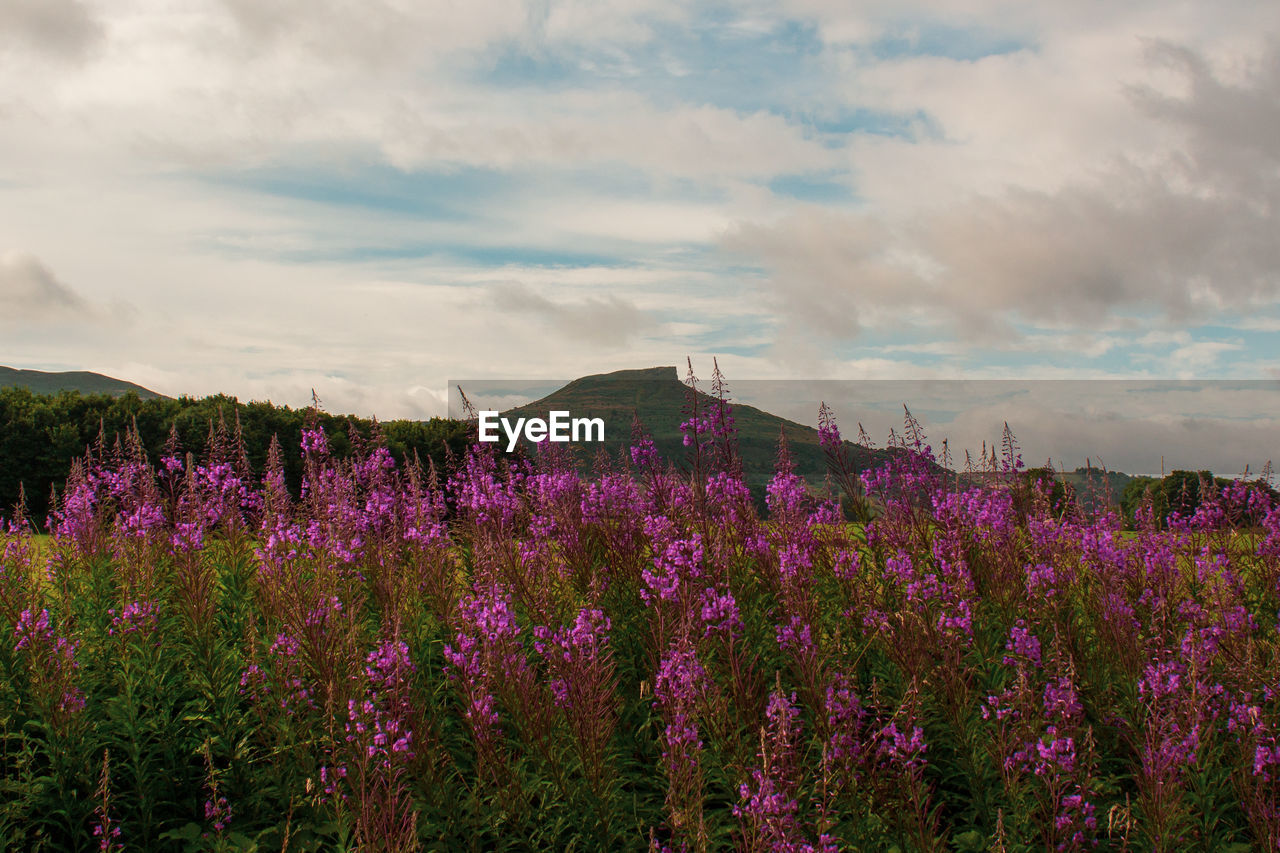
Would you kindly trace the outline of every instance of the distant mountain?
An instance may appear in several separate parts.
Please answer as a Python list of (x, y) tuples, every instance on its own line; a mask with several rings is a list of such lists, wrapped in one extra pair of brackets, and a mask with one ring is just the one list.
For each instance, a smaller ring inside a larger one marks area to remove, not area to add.
[(159, 398), (163, 396), (139, 385), (100, 374), (86, 371), (51, 372), (17, 369), (0, 366), (0, 387), (23, 387), (36, 394), (56, 394), (62, 391), (77, 391), (85, 395), (102, 395), (119, 396), (131, 391), (144, 399)]
[[(679, 463), (687, 459), (679, 424), (687, 418), (684, 412), (689, 400), (688, 388), (680, 379), (676, 366), (666, 366), (586, 376), (575, 380), (538, 401), (504, 412), (505, 417), (547, 417), (550, 410), (567, 410), (572, 417), (602, 418), (606, 426), (604, 448), (613, 458), (630, 445), (633, 417), (638, 416), (664, 459)], [(828, 468), (816, 429), (743, 404), (731, 402), (746, 483), (757, 487), (767, 483), (773, 474), (780, 434), (785, 433), (798, 473), (815, 485), (822, 483)], [(890, 457), (891, 451), (868, 449), (848, 443), (858, 470), (879, 466)], [(700, 390), (699, 407), (715, 404), (715, 398)], [(699, 387), (709, 390), (709, 383)]]

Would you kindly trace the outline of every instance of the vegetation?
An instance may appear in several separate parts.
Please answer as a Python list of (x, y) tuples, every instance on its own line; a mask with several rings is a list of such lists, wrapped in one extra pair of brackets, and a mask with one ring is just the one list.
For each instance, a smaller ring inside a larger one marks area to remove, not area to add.
[[(100, 458), (132, 429), (150, 459), (191, 450), (198, 457), (213, 453), (226, 454), (233, 445), (242, 446), (247, 470), (264, 471), (273, 436), (287, 446), (297, 447), (304, 425), (305, 411), (260, 402), (244, 403), (224, 395), (195, 399), (141, 398), (131, 392), (116, 396), (63, 392), (53, 396), (35, 394), (23, 388), (0, 388), (0, 507), (12, 507), (25, 490), (27, 514), (39, 528), (45, 524), (51, 490), (62, 483), (73, 460), (85, 455), (86, 448), (95, 447)], [(434, 418), (428, 422), (393, 421), (377, 425), (377, 431), (394, 458), (403, 463), (417, 455), (424, 465), (443, 466), (449, 453), (461, 452), (465, 445), (465, 424)], [(366, 419), (315, 413), (316, 422), (327, 431), (334, 456), (344, 458), (358, 441), (371, 439), (375, 433), (374, 423)], [(295, 494), (301, 482), (302, 462), (295, 454), (283, 460), (286, 481)]]
[[(550, 410), (570, 411), (576, 417), (600, 417), (607, 425), (605, 442), (598, 449), (611, 458), (626, 453), (632, 439), (632, 419), (641, 419), (658, 452), (666, 459), (684, 460), (685, 442), (681, 426), (688, 418), (689, 386), (679, 378), (676, 366), (638, 369), (581, 377), (539, 401), (509, 411), (507, 417), (547, 417)], [(773, 475), (776, 447), (780, 435), (786, 435), (796, 473), (815, 489), (822, 488), (829, 471), (827, 455), (821, 444), (818, 430), (748, 405), (733, 405), (736, 453), (741, 476), (750, 490), (759, 510), (765, 511), (765, 487)], [(898, 450), (894, 448), (877, 449), (867, 444), (847, 443), (852, 465), (859, 471), (885, 464)], [(698, 404), (705, 411), (715, 410), (718, 398), (714, 381), (710, 393), (699, 392)], [(584, 456), (579, 467), (586, 472), (594, 460)]]
[(101, 395), (116, 396), (132, 392), (144, 400), (162, 396), (139, 385), (100, 374), (86, 371), (50, 372), (17, 369), (0, 366), (0, 388), (12, 387), (23, 388), (35, 394), (56, 395), (65, 391), (73, 391), (88, 395)]
[[(1232, 481), (1224, 478), (1215, 478), (1209, 470), (1196, 472), (1176, 470), (1163, 478), (1145, 477), (1133, 478), (1120, 496), (1120, 506), (1125, 518), (1131, 523), (1136, 523), (1144, 513), (1161, 525), (1167, 525), (1171, 519), (1193, 517), (1204, 502), (1213, 500), (1221, 490), (1233, 487)], [(1264, 492), (1267, 500), (1275, 502), (1280, 496), (1271, 485), (1268, 476), (1247, 482), (1243, 487), (1249, 492)]]
[[(1009, 433), (997, 475), (975, 484), (938, 476), (919, 424), (909, 418), (897, 451), (882, 466), (850, 475), (847, 445), (825, 410), (819, 442), (863, 523), (848, 524), (835, 504), (813, 499), (783, 442), (767, 492), (769, 520), (758, 517), (740, 475), (731, 409), (690, 398), (682, 473), (663, 461), (641, 428), (627, 458), (584, 477), (558, 445), (523, 459), (474, 444), (441, 479), (397, 462), (377, 435), (340, 459), (323, 418), (310, 412), (295, 450), (270, 449), (260, 480), (245, 473), (239, 448), (210, 442), (203, 458), (148, 453), (137, 435), (74, 466), (47, 540), (38, 546), (19, 516), (0, 538), (0, 845), (6, 849), (291, 850), (1083, 850), (1276, 850), (1280, 845), (1280, 630), (1280, 512), (1270, 492), (1236, 482), (1204, 494), (1192, 516), (1138, 513), (1139, 531), (1122, 533), (1117, 515), (1071, 511), (1023, 474)], [(287, 460), (300, 459), (301, 487), (296, 498), (284, 482)]]

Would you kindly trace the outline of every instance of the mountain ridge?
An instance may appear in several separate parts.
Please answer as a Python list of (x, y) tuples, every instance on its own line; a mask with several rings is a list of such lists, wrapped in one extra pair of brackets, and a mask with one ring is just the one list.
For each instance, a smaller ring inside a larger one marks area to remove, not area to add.
[(72, 371), (52, 372), (0, 366), (0, 387), (17, 387), (26, 388), (34, 394), (55, 394), (65, 391), (79, 392), (84, 395), (101, 394), (116, 396), (131, 392), (136, 393), (141, 399), (164, 398), (160, 394), (135, 383), (90, 371)]
[[(630, 445), (632, 417), (637, 415), (645, 431), (650, 435), (663, 459), (678, 462), (687, 456), (680, 425), (688, 416), (689, 386), (682, 381), (675, 365), (625, 370), (579, 377), (539, 400), (503, 412), (506, 417), (547, 417), (550, 410), (566, 410), (574, 417), (601, 417), (605, 423), (604, 450), (613, 457)], [(796, 471), (812, 485), (822, 484), (827, 474), (827, 459), (817, 429), (733, 400), (729, 386), (729, 400), (737, 432), (739, 454), (743, 464), (744, 478), (749, 486), (762, 487), (774, 474), (780, 435), (785, 435)], [(891, 458), (895, 451), (867, 448), (845, 441), (858, 471), (879, 465)], [(699, 406), (716, 404), (716, 399), (698, 383)]]

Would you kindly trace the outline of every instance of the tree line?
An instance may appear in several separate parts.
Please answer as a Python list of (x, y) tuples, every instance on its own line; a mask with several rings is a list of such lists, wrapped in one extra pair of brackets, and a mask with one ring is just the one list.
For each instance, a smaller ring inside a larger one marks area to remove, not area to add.
[(23, 387), (0, 388), (0, 515), (7, 515), (25, 492), (27, 516), (42, 529), (51, 508), (51, 495), (64, 484), (72, 462), (101, 440), (108, 448), (134, 428), (153, 463), (161, 457), (173, 431), (181, 451), (203, 459), (216, 442), (240, 439), (252, 470), (259, 475), (264, 469), (272, 437), (277, 437), (283, 450), (286, 479), (295, 494), (301, 479), (302, 462), (299, 450), (302, 429), (311, 417), (326, 430), (331, 452), (341, 459), (351, 451), (353, 441), (370, 440), (376, 431), (400, 464), (416, 455), (424, 467), (432, 463), (444, 472), (448, 457), (466, 449), (467, 423), (438, 417), (427, 421), (394, 420), (376, 424), (370, 419), (258, 402), (244, 403), (228, 395), (143, 399), (133, 392), (117, 396), (64, 392), (54, 395), (35, 394)]

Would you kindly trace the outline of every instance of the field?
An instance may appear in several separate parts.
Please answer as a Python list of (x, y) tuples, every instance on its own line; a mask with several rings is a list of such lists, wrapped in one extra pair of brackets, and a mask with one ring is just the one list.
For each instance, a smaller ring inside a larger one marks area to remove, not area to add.
[[(981, 489), (941, 478), (919, 433), (885, 466), (846, 480), (865, 523), (849, 523), (839, 504), (813, 497), (781, 449), (763, 519), (739, 478), (725, 422), (692, 418), (686, 474), (660, 461), (642, 438), (622, 462), (582, 476), (567, 455), (547, 446), (525, 463), (477, 444), (447, 473), (400, 467), (376, 440), (337, 460), (319, 427), (303, 431), (301, 496), (286, 488), (278, 445), (258, 478), (234, 451), (148, 461), (134, 441), (75, 466), (47, 540), (12, 521), (0, 536), (0, 848), (15, 850), (528, 850), (1280, 850), (1280, 633), (1280, 516), (1267, 491), (1242, 482), (1205, 494), (1195, 515), (1123, 529), (1115, 514), (1087, 517), (1020, 478), (1014, 451)], [(824, 422), (823, 439), (839, 455), (834, 425)]]

